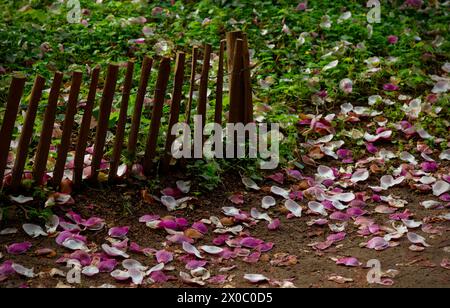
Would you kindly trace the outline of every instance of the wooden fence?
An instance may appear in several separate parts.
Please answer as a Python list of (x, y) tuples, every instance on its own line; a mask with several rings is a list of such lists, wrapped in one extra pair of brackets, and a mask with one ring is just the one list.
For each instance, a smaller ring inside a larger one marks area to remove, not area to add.
[[(34, 132), (38, 108), (46, 82), (42, 76), (36, 76), (29, 98), (29, 102), (21, 132), (12, 169), (7, 167), (11, 141), (21, 99), (24, 92), (26, 77), (17, 73), (12, 79), (0, 133), (0, 188), (6, 187), (13, 192), (22, 185), (31, 140)], [(247, 36), (242, 31), (228, 32), (225, 40), (221, 41), (218, 53), (219, 59), (216, 88), (216, 100), (214, 118), (215, 123), (222, 124), (223, 114), (223, 89), (225, 65), (229, 75), (229, 95), (230, 101), (228, 122), (248, 124), (253, 121), (253, 109), (249, 52)], [(129, 120), (127, 114), (133, 81), (134, 61), (129, 61), (126, 66), (125, 78), (123, 83), (119, 117), (115, 129), (115, 137), (112, 152), (109, 158), (104, 157), (109, 121), (118, 80), (120, 69), (118, 64), (110, 64), (107, 70), (102, 97), (100, 102), (91, 165), (91, 176), (87, 180), (95, 184), (99, 179), (99, 173), (103, 159), (107, 159), (109, 163), (108, 177), (110, 181), (116, 180), (125, 140), (125, 128)], [(169, 80), (171, 73), (171, 59), (165, 57), (160, 60), (153, 101), (151, 120), (144, 156), (140, 161), (136, 156), (137, 145), (141, 124), (141, 118), (151, 71), (155, 61), (151, 58), (145, 57), (142, 63), (141, 72), (128, 139), (127, 150), (133, 161), (142, 163), (145, 175), (150, 175), (154, 170), (154, 161), (157, 154), (157, 144)], [(55, 71), (42, 124), (39, 141), (33, 160), (32, 177), (35, 185), (43, 185), (48, 172), (47, 165), (52, 140), (52, 136), (64, 74)], [(60, 143), (57, 149), (57, 157), (50, 183), (56, 188), (60, 186), (65, 174), (67, 157), (72, 144), (73, 131), (83, 76), (81, 72), (72, 72), (69, 97), (65, 109), (65, 115)], [(89, 140), (90, 127), (100, 75), (100, 68), (96, 67), (91, 73), (89, 89), (82, 119), (77, 136), (73, 166), (73, 184), (79, 188), (83, 180), (84, 160)], [(196, 89), (196, 79), (197, 63), (203, 49), (203, 64), (198, 91), (197, 114), (202, 116), (203, 124), (206, 120), (209, 75), (212, 49), (207, 43), (203, 48), (194, 47), (192, 51), (190, 85), (186, 107), (186, 123), (190, 123), (193, 104), (193, 94)], [(174, 138), (171, 134), (172, 127), (179, 121), (185, 78), (186, 54), (179, 51), (176, 56), (172, 97), (165, 152), (161, 157), (160, 170), (167, 172), (171, 161), (170, 150)], [(227, 54), (227, 65), (223, 64)]]

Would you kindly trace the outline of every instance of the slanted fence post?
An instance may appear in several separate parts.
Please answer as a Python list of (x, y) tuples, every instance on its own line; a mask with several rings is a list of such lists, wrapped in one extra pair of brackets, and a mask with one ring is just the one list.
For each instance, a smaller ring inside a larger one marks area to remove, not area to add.
[(145, 174), (148, 175), (151, 173), (153, 166), (153, 161), (156, 155), (157, 144), (158, 140), (158, 136), (160, 127), (163, 108), (167, 88), (170, 75), (170, 58), (162, 58), (159, 68), (158, 78), (155, 89), (153, 108), (150, 127), (149, 135), (147, 141), (143, 165)]
[(13, 75), (13, 77), (9, 91), (9, 94), (7, 100), (6, 110), (4, 116), (2, 125), (0, 131), (0, 189), (3, 187), (3, 183), (5, 171), (7, 165), (11, 140), (14, 127), (18, 112), (19, 105), (23, 93), (26, 80), (26, 77), (20, 74)]
[(193, 102), (193, 95), (195, 90), (195, 86), (196, 80), (195, 81), (196, 76), (196, 72), (198, 57), (198, 47), (194, 45), (192, 52), (191, 77), (190, 75), (190, 87), (189, 91), (188, 102), (186, 106), (186, 110), (185, 121), (189, 126), (191, 118), (191, 113)]
[(39, 142), (36, 153), (34, 162), (33, 175), (34, 180), (35, 184), (39, 186), (44, 183), (44, 175), (46, 171), (48, 157), (52, 139), (52, 135), (53, 131), (57, 108), (57, 104), (59, 99), (63, 77), (63, 73), (59, 72), (56, 72), (53, 81), (51, 89), (45, 114)]
[(38, 75), (35, 80), (32, 90), (29, 103), (22, 130), (19, 142), (17, 149), (16, 157), (13, 169), (11, 187), (12, 191), (16, 191), (21, 184), (23, 173), (27, 158), (28, 153), (28, 149), (33, 133), (35, 120), (37, 113), (39, 103), (42, 97), (42, 93), (44, 89), (46, 80), (42, 76)]
[(96, 95), (100, 72), (100, 68), (96, 67), (92, 73), (90, 87), (89, 91), (88, 96), (84, 110), (82, 121), (79, 133), (77, 142), (74, 163), (74, 172), (73, 183), (75, 188), (80, 188), (82, 182), (84, 166), (84, 160), (89, 134), (92, 116), (92, 112), (95, 104)]
[(131, 128), (128, 140), (128, 153), (131, 159), (134, 159), (136, 154), (136, 149), (141, 121), (142, 111), (148, 84), (153, 64), (153, 59), (146, 56), (143, 61), (142, 66), (140, 81), (137, 94), (135, 103), (133, 116), (132, 121)]
[(124, 139), (126, 122), (127, 120), (127, 115), (129, 100), (133, 83), (134, 62), (130, 60), (127, 64), (127, 68), (126, 75), (123, 87), (121, 104), (119, 117), (117, 125), (114, 145), (112, 157), (110, 161), (109, 181), (113, 181), (117, 177), (117, 173), (120, 162)]
[(94, 152), (92, 160), (91, 169), (91, 180), (95, 185), (98, 181), (98, 177), (101, 164), (103, 158), (104, 150), (109, 123), (109, 119), (112, 107), (118, 77), (119, 67), (117, 64), (109, 64), (108, 70), (101, 103), (100, 108), (97, 128), (94, 147)]
[(161, 169), (163, 172), (167, 172), (169, 168), (172, 156), (171, 151), (172, 144), (175, 140), (175, 136), (171, 134), (173, 126), (179, 121), (180, 108), (182, 96), (182, 92), (184, 80), (185, 64), (185, 53), (179, 52), (176, 59), (175, 72), (174, 86), (172, 96), (170, 116), (166, 140), (164, 156), (162, 161), (162, 165)]
[(201, 76), (199, 88), (199, 96), (197, 110), (197, 114), (201, 116), (202, 128), (205, 126), (207, 118), (207, 113), (208, 83), (210, 67), (211, 49), (211, 45), (205, 44), (204, 48), (204, 52), (203, 65)]
[(74, 119), (77, 109), (78, 99), (82, 81), (82, 76), (83, 76), (81, 72), (74, 72), (73, 74), (72, 81), (66, 113), (63, 126), (63, 133), (61, 138), (61, 142), (58, 148), (58, 154), (56, 163), (55, 168), (53, 174), (53, 183), (54, 187), (59, 187), (63, 178), (66, 162), (71, 140), (72, 131), (74, 123)]

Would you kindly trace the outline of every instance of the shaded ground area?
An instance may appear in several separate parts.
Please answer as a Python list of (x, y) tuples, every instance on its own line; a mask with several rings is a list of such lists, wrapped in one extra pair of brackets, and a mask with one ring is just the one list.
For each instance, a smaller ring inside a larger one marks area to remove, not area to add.
[[(251, 273), (262, 274), (271, 279), (282, 280), (292, 279), (293, 284), (298, 287), (374, 287), (379, 285), (369, 285), (366, 279), (369, 269), (362, 267), (347, 267), (338, 265), (330, 258), (350, 256), (355, 257), (365, 265), (370, 258), (380, 260), (383, 271), (394, 270), (394, 287), (450, 287), (450, 270), (441, 267), (442, 260), (450, 257), (450, 223), (436, 220), (432, 223), (437, 234), (432, 234), (427, 237), (427, 242), (431, 245), (422, 252), (414, 252), (407, 249), (410, 244), (406, 238), (399, 240), (399, 246), (381, 252), (359, 247), (360, 243), (366, 242), (368, 238), (356, 234), (357, 229), (351, 222), (347, 230), (348, 238), (324, 251), (317, 251), (308, 245), (314, 242), (323, 242), (329, 233), (328, 226), (308, 226), (307, 222), (315, 217), (310, 215), (299, 218), (286, 219), (284, 207), (279, 205), (268, 212), (271, 217), (281, 217), (281, 228), (276, 231), (269, 231), (264, 221), (243, 230), (249, 235), (275, 244), (272, 250), (263, 254), (257, 263), (244, 262), (242, 257), (226, 260), (214, 257), (206, 258), (211, 261), (208, 267), (212, 275), (218, 275), (220, 268), (236, 266), (233, 270), (224, 273), (230, 279), (221, 286), (248, 287), (256, 286), (243, 279), (244, 274)], [(149, 204), (144, 202), (138, 187), (132, 189), (121, 186), (116, 186), (101, 190), (87, 190), (81, 195), (75, 197), (76, 204), (70, 208), (84, 217), (98, 216), (105, 219), (108, 227), (119, 226), (130, 226), (129, 239), (143, 247), (149, 247), (160, 250), (166, 241), (167, 232), (163, 230), (153, 230), (138, 222), (139, 217), (146, 214), (168, 215), (167, 209), (158, 204)], [(56, 259), (69, 251), (57, 245), (53, 237), (32, 240), (33, 247), (28, 254), (13, 257), (13, 261), (28, 267), (34, 267), (35, 273), (40, 273), (37, 278), (27, 280), (15, 276), (1, 283), (0, 287), (17, 287), (23, 285), (34, 287), (53, 287), (63, 284), (67, 285), (66, 279), (61, 277), (49, 277), (49, 272), (56, 267), (67, 273), (67, 267), (55, 263)], [(229, 176), (224, 182), (222, 187), (213, 193), (204, 195), (194, 202), (195, 210), (182, 210), (171, 213), (174, 217), (186, 217), (190, 224), (213, 215), (223, 218), (222, 207), (232, 205), (228, 198), (232, 193), (246, 191), (239, 177)], [(425, 197), (402, 187), (394, 192), (409, 202), (408, 209), (415, 213), (414, 220), (421, 220), (444, 213), (442, 210), (424, 210), (418, 203)], [(167, 283), (143, 285), (143, 287), (185, 287), (190, 285), (179, 280), (178, 271), (184, 270), (185, 264), (176, 258), (186, 254), (178, 244), (171, 244), (164, 248), (174, 253), (173, 270), (167, 272), (178, 278)], [(107, 272), (93, 277), (82, 276), (81, 284), (72, 286), (83, 287), (91, 287), (109, 284), (123, 287), (132, 286), (129, 282), (116, 282)], [(263, 197), (271, 186), (263, 186), (261, 192), (245, 192), (244, 197), (245, 203), (238, 208), (249, 212), (252, 207), (259, 208)], [(4, 246), (14, 242), (29, 241), (29, 237), (21, 229), (21, 225), (16, 221), (10, 221), (7, 226), (15, 226), (20, 230), (18, 234), (11, 236), (0, 236), (1, 251), (5, 253)], [(101, 250), (100, 246), (108, 236), (106, 227), (101, 231), (88, 233), (89, 246), (93, 251)], [(57, 256), (50, 258), (36, 256), (31, 252), (40, 248), (50, 248), (56, 250)], [(157, 264), (154, 257), (131, 253), (131, 257), (150, 267)], [(195, 243), (197, 247), (201, 245), (211, 245), (213, 236), (211, 231)], [(354, 280), (342, 285), (328, 280), (333, 274)], [(273, 265), (274, 261), (280, 258), (281, 254), (294, 256), (282, 266)], [(370, 215), (378, 221), (385, 221), (386, 214)], [(369, 203), (368, 210), (373, 211), (374, 205)], [(262, 282), (261, 287), (269, 285)]]

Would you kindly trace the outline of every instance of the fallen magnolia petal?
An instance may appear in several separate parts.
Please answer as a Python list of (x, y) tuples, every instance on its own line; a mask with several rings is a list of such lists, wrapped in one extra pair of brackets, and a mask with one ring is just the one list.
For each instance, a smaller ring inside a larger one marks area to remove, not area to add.
[(412, 232), (408, 232), (407, 235), (408, 240), (412, 243), (415, 244), (420, 244), (424, 246), (424, 247), (428, 247), (432, 246), (425, 242), (425, 238), (417, 234)]
[(122, 265), (125, 269), (130, 270), (135, 269), (141, 271), (145, 271), (149, 268), (140, 263), (139, 261), (132, 259), (127, 259), (122, 262)]
[(354, 184), (355, 183), (366, 181), (369, 177), (369, 171), (366, 169), (359, 169), (352, 175), (351, 180)]
[(111, 273), (110, 275), (116, 280), (120, 281), (124, 281), (130, 278), (130, 276), (129, 272), (120, 270), (116, 270), (112, 272)]
[(24, 231), (30, 236), (34, 238), (36, 238), (40, 236), (48, 236), (48, 235), (40, 226), (32, 224), (25, 224), (22, 226)]
[(216, 255), (222, 253), (223, 251), (223, 249), (219, 247), (215, 246), (211, 246), (206, 245), (202, 246), (201, 245), (200, 249), (207, 253), (212, 255)]
[(271, 192), (276, 195), (283, 197), (283, 198), (288, 199), (289, 197), (289, 191), (286, 190), (277, 186), (272, 186), (271, 188)]
[(195, 284), (200, 286), (204, 286), (206, 283), (200, 278), (192, 278), (189, 274), (184, 272), (180, 272), (179, 274), (182, 281), (188, 284)]
[(145, 279), (145, 273), (137, 269), (133, 268), (128, 271), (128, 272), (132, 280), (133, 284), (137, 285), (141, 285), (143, 282), (144, 277)]
[(23, 204), (33, 201), (33, 197), (26, 197), (22, 195), (20, 195), (16, 197), (12, 196), (10, 196), (10, 199), (15, 202), (19, 204)]
[(392, 136), (392, 132), (391, 130), (387, 130), (382, 132), (381, 133), (376, 135), (372, 135), (366, 132), (364, 135), (364, 139), (367, 141), (371, 143), (378, 141), (380, 139), (388, 139)]
[(272, 220), (267, 213), (263, 213), (259, 212), (256, 208), (252, 208), (251, 210), (251, 214), (252, 218), (256, 219), (257, 220), (265, 220), (269, 222), (273, 221)]
[(411, 251), (418, 252), (424, 251), (425, 249), (425, 247), (421, 246), (420, 246), (413, 244), (414, 245), (410, 245), (408, 249)]
[(335, 282), (339, 284), (343, 284), (353, 282), (354, 280), (350, 278), (343, 277), (343, 276), (336, 275), (332, 275), (328, 277), (328, 281), (332, 281)]
[(203, 258), (197, 248), (191, 244), (187, 242), (183, 242), (182, 246), (184, 251), (185, 251), (189, 254), (195, 255), (197, 258), (202, 259), (204, 259)]
[(88, 250), (85, 243), (82, 241), (78, 239), (72, 238), (74, 239), (68, 238), (67, 239), (63, 241), (62, 246), (69, 249), (74, 250)]
[(242, 183), (248, 188), (255, 190), (260, 190), (260, 188), (252, 179), (245, 177), (242, 178)]
[(101, 247), (106, 254), (112, 257), (118, 257), (129, 258), (129, 255), (125, 253), (125, 252), (114, 247), (112, 247), (107, 244), (103, 244)]
[(271, 196), (264, 196), (262, 200), (262, 205), (261, 205), (263, 209), (268, 209), (276, 205), (276, 199)]
[(187, 194), (190, 192), (191, 186), (191, 182), (189, 181), (184, 181), (180, 180), (176, 182), (176, 185), (177, 187), (182, 193)]
[(244, 277), (244, 279), (252, 283), (257, 283), (268, 282), (269, 280), (270, 279), (265, 276), (260, 274), (245, 274)]
[(46, 231), (48, 234), (52, 234), (56, 232), (57, 228), (59, 227), (60, 221), (59, 217), (56, 215), (52, 215), (45, 224), (46, 230)]
[(423, 223), (419, 221), (409, 220), (402, 220), (402, 221), (405, 225), (407, 227), (412, 229), (420, 227), (422, 224)]
[(449, 270), (450, 268), (450, 259), (446, 258), (445, 258), (441, 261), (440, 265), (441, 267), (446, 269)]
[(383, 190), (386, 190), (391, 187), (401, 184), (405, 179), (404, 175), (396, 179), (391, 175), (384, 175), (380, 180), (380, 185)]
[(427, 200), (419, 203), (426, 209), (430, 209), (438, 207), (442, 205), (442, 203), (438, 201), (432, 200)]
[(126, 226), (122, 227), (114, 227), (109, 230), (108, 234), (110, 237), (122, 239), (125, 238), (129, 231), (130, 227)]
[(156, 265), (149, 269), (146, 273), (146, 275), (151, 275), (152, 273), (161, 271), (165, 268), (165, 264), (164, 263), (160, 263)]
[(87, 220), (81, 223), (81, 224), (89, 230), (93, 231), (97, 231), (101, 230), (105, 226), (105, 222), (103, 219), (96, 217), (92, 217)]
[(385, 238), (379, 237), (374, 237), (373, 239), (369, 240), (366, 245), (367, 248), (372, 249), (379, 251), (389, 248), (389, 242), (384, 239)]
[(16, 234), (18, 232), (17, 228), (6, 228), (0, 231), (0, 235), (9, 235)]
[(320, 214), (324, 216), (328, 216), (328, 214), (325, 209), (324, 205), (320, 203), (315, 201), (312, 201), (308, 203), (308, 208), (314, 213)]
[(440, 154), (439, 159), (444, 160), (450, 160), (450, 149), (448, 149), (444, 151)]
[(440, 196), (449, 191), (450, 191), (450, 184), (442, 180), (438, 180), (432, 187), (434, 196)]
[(281, 223), (279, 219), (273, 219), (275, 220), (271, 220), (273, 221), (269, 223), (267, 227), (268, 227), (268, 229), (272, 231), (280, 229), (279, 228)]
[(23, 266), (19, 264), (13, 262), (12, 267), (16, 273), (22, 276), (29, 278), (34, 278), (34, 272), (33, 268), (30, 269)]
[(238, 205), (244, 204), (244, 196), (241, 194), (234, 194), (229, 197), (229, 199), (230, 201), (235, 204)]
[(168, 210), (169, 211), (174, 211), (178, 206), (178, 204), (175, 198), (171, 196), (162, 196), (161, 198), (161, 202)]
[(358, 259), (353, 257), (349, 257), (347, 258), (343, 258), (336, 260), (336, 264), (339, 265), (343, 265), (351, 267), (358, 267), (362, 265), (362, 263), (358, 261)]
[(173, 255), (172, 253), (165, 250), (159, 250), (155, 255), (156, 259), (158, 263), (162, 263), (166, 264), (172, 261), (173, 261)]
[(401, 152), (399, 157), (400, 157), (401, 160), (408, 162), (413, 165), (417, 165), (418, 163), (415, 157), (411, 154), (408, 152), (405, 151)]
[(24, 242), (22, 243), (15, 243), (10, 245), (6, 247), (7, 252), (10, 254), (17, 255), (25, 253), (32, 247), (32, 244), (29, 242)]
[(290, 199), (287, 199), (285, 202), (285, 207), (296, 217), (301, 217), (302, 215), (302, 209), (300, 205), (299, 205), (294, 201)]
[(99, 268), (95, 266), (91, 265), (93, 266), (90, 266), (84, 267), (81, 273), (89, 277), (90, 277), (94, 276), (100, 272)]

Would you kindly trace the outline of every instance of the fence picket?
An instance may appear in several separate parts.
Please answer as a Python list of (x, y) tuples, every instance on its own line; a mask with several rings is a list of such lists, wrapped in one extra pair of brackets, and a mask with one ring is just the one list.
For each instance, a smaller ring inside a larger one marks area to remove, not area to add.
[(18, 74), (13, 76), (11, 83), (7, 100), (7, 103), (2, 125), (0, 131), (0, 189), (2, 188), (6, 166), (8, 161), (9, 151), (13, 131), (15, 123), (17, 116), (19, 106), (23, 93), (26, 80), (25, 76)]
[(44, 89), (46, 80), (42, 76), (38, 75), (35, 80), (31, 93), (30, 99), (19, 142), (18, 144), (16, 157), (13, 169), (12, 177), (11, 188), (14, 191), (19, 187), (21, 183), (29, 149), (28, 149), (33, 133), (35, 120), (37, 113), (39, 103), (42, 97), (42, 93)]

